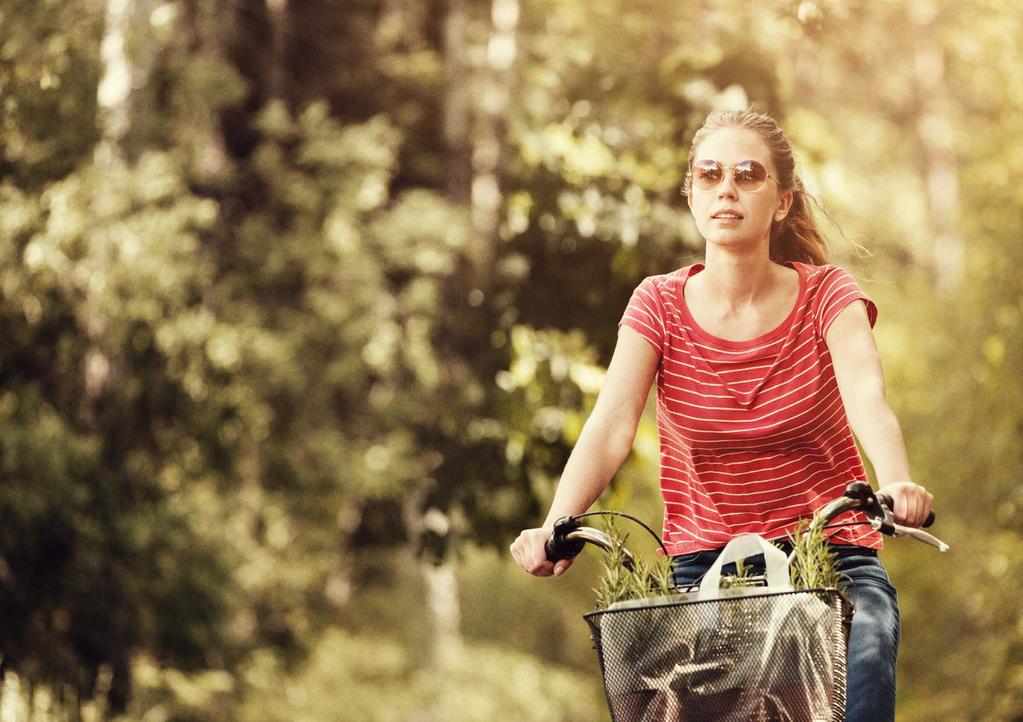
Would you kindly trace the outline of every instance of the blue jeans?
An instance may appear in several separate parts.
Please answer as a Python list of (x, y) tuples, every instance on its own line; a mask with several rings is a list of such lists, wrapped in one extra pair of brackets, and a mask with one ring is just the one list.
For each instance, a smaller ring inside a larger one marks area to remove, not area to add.
[[(855, 608), (849, 639), (848, 655), (846, 722), (893, 722), (895, 715), (895, 677), (900, 628), (897, 594), (874, 551), (856, 546), (835, 545), (834, 549), (838, 556), (840, 574), (844, 577), (840, 585)], [(704, 575), (720, 553), (716, 550), (679, 555), (671, 560), (675, 585), (687, 586), (696, 582)], [(763, 557), (754, 557), (745, 562), (758, 573), (763, 573)], [(723, 574), (735, 573), (735, 564), (723, 566)], [(786, 544), (779, 544), (788, 554), (792, 548)]]

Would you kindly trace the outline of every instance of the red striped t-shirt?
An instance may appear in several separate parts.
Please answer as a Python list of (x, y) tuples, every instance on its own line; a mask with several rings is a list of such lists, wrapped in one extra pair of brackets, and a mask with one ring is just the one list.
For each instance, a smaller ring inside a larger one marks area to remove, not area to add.
[[(713, 336), (698, 326), (686, 306), (682, 290), (687, 279), (704, 268), (700, 263), (642, 280), (633, 295), (620, 323), (640, 333), (661, 355), (657, 375), (657, 419), (660, 441), (660, 486), (665, 507), (663, 538), (671, 555), (721, 548), (737, 534), (752, 532), (770, 539), (783, 538), (822, 505), (843, 493), (849, 481), (865, 479), (865, 471), (847, 421), (825, 337), (837, 314), (856, 299), (865, 302), (871, 326), (876, 321), (877, 307), (859, 288), (852, 276), (839, 267), (790, 263), (799, 275), (799, 296), (790, 314), (776, 329), (748, 341), (730, 341)], [(839, 528), (831, 538), (833, 542), (881, 549), (881, 535), (866, 525)], [(849, 515), (841, 521), (863, 520), (862, 515)]]

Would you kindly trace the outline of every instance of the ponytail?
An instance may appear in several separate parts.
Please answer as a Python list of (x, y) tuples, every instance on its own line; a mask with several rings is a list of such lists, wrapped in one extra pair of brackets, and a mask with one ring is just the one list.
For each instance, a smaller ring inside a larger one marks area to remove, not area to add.
[(791, 190), (793, 199), (787, 215), (780, 221), (772, 224), (770, 235), (770, 259), (776, 263), (799, 262), (814, 265), (822, 265), (827, 263), (827, 255), (826, 242), (816, 225), (810, 204), (817, 201), (806, 192), (801, 180), (793, 173), (793, 182)]

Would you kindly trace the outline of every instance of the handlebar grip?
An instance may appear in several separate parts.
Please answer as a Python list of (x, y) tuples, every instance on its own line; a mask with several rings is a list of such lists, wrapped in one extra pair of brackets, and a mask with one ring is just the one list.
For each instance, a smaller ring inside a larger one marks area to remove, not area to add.
[(560, 546), (553, 538), (549, 538), (545, 543), (545, 551), (547, 560), (551, 562), (556, 562), (563, 559), (568, 558), (561, 550)]
[(585, 542), (577, 540), (570, 540), (563, 538), (555, 538), (553, 534), (545, 543), (545, 549), (547, 560), (552, 562), (556, 562), (560, 560), (573, 558), (579, 554), (585, 545)]
[[(893, 499), (889, 495), (882, 493), (878, 493), (877, 496), (878, 500), (882, 502), (888, 509), (894, 511), (893, 505), (894, 503)], [(927, 528), (933, 525), (935, 521), (935, 513), (932, 508), (927, 518), (922, 525), (922, 528)]]
[(555, 522), (553, 530), (544, 545), (547, 561), (556, 562), (560, 560), (573, 558), (579, 554), (585, 546), (586, 542), (579, 539), (568, 539), (567, 535), (579, 528), (579, 521), (571, 517), (564, 517)]

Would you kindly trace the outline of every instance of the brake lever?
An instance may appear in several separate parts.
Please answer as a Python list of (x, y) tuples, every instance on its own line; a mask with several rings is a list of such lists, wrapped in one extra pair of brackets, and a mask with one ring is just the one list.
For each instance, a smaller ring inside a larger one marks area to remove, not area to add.
[[(937, 548), (939, 552), (946, 553), (950, 548), (948, 544), (927, 532), (920, 529), (902, 526), (894, 523), (890, 535), (894, 537), (909, 537)], [(870, 525), (874, 526), (873, 519)]]
[[(894, 524), (894, 501), (891, 496), (879, 491), (876, 496), (879, 502)], [(933, 508), (929, 513), (928, 516), (921, 526), (921, 528), (927, 528), (933, 525), (936, 518)]]
[(888, 503), (888, 497), (880, 496), (872, 492), (871, 497), (871, 503), (867, 511), (867, 515), (873, 526), (876, 519), (877, 525), (875, 528), (885, 534), (894, 536), (898, 525), (896, 524), (894, 514)]
[[(921, 529), (907, 527), (897, 524), (891, 506), (891, 498), (883, 493), (874, 491), (867, 482), (857, 481), (848, 485), (843, 497), (856, 503), (855, 509), (864, 513), (870, 526), (883, 534), (894, 537), (907, 536), (935, 547), (942, 553), (949, 551), (949, 545)], [(934, 521), (935, 516), (932, 510), (923, 526), (930, 526)], [(840, 509), (840, 505), (834, 502), (836, 509)]]

